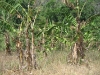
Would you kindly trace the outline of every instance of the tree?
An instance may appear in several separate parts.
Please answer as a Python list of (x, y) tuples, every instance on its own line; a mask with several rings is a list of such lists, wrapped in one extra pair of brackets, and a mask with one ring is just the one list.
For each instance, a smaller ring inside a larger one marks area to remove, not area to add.
[(10, 36), (9, 32), (11, 32), (12, 31), (13, 33), (13, 27), (12, 23), (9, 18), (10, 18), (10, 14), (9, 13), (8, 14), (6, 10), (2, 10), (1, 12), (1, 16), (0, 20), (2, 21), (0, 21), (1, 27), (0, 25), (1, 32), (5, 37), (6, 50), (6, 54), (9, 55), (11, 55), (11, 51), (10, 46), (11, 46), (10, 41)]
[[(12, 1), (16, 3), (14, 5), (12, 4), (8, 1), (9, 2), (1, 1), (0, 0), (0, 5), (2, 9), (7, 11), (8, 9), (8, 12), (11, 16), (12, 21), (10, 20), (11, 23), (9, 24), (15, 25), (12, 27), (15, 27), (17, 35), (18, 36), (16, 42), (17, 44), (16, 45), (19, 55), (20, 67), (20, 69), (23, 64), (23, 60), (24, 54), (23, 56), (24, 52), (23, 54), (24, 50), (23, 52), (22, 47), (24, 44), (24, 42), (23, 44), (21, 38), (24, 33), (26, 35), (24, 36), (26, 39), (26, 58), (25, 56), (26, 60), (27, 64), (28, 64), (27, 66), (29, 70), (31, 70), (33, 69), (31, 68), (36, 68), (36, 66), (35, 67), (34, 66), (35, 65), (36, 65), (36, 63), (36, 61), (35, 64), (34, 63), (34, 62), (31, 61), (35, 61), (35, 59), (33, 56), (35, 55), (33, 46), (34, 46), (34, 40), (33, 42), (34, 38), (34, 34), (33, 30), (34, 26), (33, 24), (35, 23), (35, 19), (34, 17), (36, 12), (35, 12), (35, 8), (32, 6), (35, 6), (30, 3), (34, 3), (34, 1), (30, 1), (28, 2), (26, 7), (28, 8), (24, 8), (21, 4), (21, 2), (18, 2), (11, 0), (12, 3)], [(31, 44), (30, 42), (32, 40), (32, 45), (32, 49), (31, 48), (30, 44)], [(31, 40), (30, 39), (29, 35), (30, 36), (32, 36)], [(32, 34), (32, 35), (29, 34), (30, 31)], [(32, 52), (32, 53), (31, 55), (31, 50)], [(34, 10), (34, 13), (31, 12), (33, 12)], [(31, 65), (33, 64), (33, 66)]]
[[(74, 16), (76, 20), (75, 31), (76, 37), (76, 41), (74, 47), (72, 51), (72, 60), (75, 64), (79, 61), (84, 58), (85, 54), (84, 52), (85, 52), (84, 44), (83, 43), (84, 40), (83, 35), (84, 37), (83, 33), (82, 28), (83, 30), (83, 25), (85, 27), (87, 23), (90, 23), (90, 21), (95, 15), (96, 16), (94, 12), (94, 10), (92, 7), (90, 10), (85, 10), (86, 11), (88, 12), (88, 15), (87, 12), (85, 16), (84, 13), (85, 13), (84, 11), (84, 9), (88, 6), (85, 5), (87, 5), (89, 1), (84, 1), (84, 3), (82, 7), (78, 4), (80, 4), (80, 1), (78, 0), (76, 0), (76, 7), (74, 3), (74, 7), (72, 10), (74, 10), (76, 14), (76, 16)], [(69, 5), (73, 5), (73, 4), (69, 4), (71, 3), (67, 0), (65, 0), (66, 5), (69, 7), (71, 6)], [(90, 12), (88, 11), (92, 11), (92, 13), (89, 13)], [(93, 14), (94, 16), (92, 16)]]
[[(79, 62), (82, 58), (83, 60), (85, 55), (84, 40), (85, 40), (84, 38), (84, 34), (88, 32), (85, 32), (85, 27), (87, 27), (87, 26), (90, 22), (91, 18), (92, 20), (93, 18), (95, 15), (96, 18), (97, 14), (96, 16), (95, 14), (95, 10), (94, 6), (90, 6), (93, 5), (93, 0), (92, 2), (90, 1), (84, 1), (82, 0), (78, 1), (80, 0), (73, 1), (65, 0), (66, 7), (65, 5), (62, 5), (56, 4), (56, 1), (52, 1), (52, 0), (51, 1), (47, 3), (48, 4), (44, 6), (45, 10), (44, 8), (43, 13), (45, 17), (48, 21), (46, 21), (52, 25), (48, 30), (49, 34), (49, 36), (51, 31), (54, 32), (55, 32), (55, 33), (54, 37), (59, 41), (64, 42), (68, 41), (73, 43), (74, 41), (74, 47), (72, 51), (72, 61), (75, 63)], [(89, 7), (91, 9), (85, 9)], [(46, 26), (49, 27), (49, 26), (50, 25)], [(65, 38), (66, 36), (67, 38), (67, 39)], [(64, 36), (63, 38), (61, 37)], [(94, 15), (93, 17), (92, 15), (93, 15)], [(65, 39), (67, 40), (64, 40)]]

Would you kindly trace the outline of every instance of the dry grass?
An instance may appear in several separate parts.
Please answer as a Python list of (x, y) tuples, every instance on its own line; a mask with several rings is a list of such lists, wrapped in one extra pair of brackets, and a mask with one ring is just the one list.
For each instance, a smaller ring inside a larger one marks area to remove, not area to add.
[(94, 51), (90, 52), (90, 51), (86, 53), (87, 55), (85, 59), (86, 61), (81, 65), (71, 65), (66, 63), (66, 58), (67, 52), (63, 51), (55, 51), (57, 52), (50, 53), (47, 58), (43, 58), (40, 56), (38, 56), (38, 63), (39, 69), (35, 70), (34, 69), (31, 73), (25, 70), (24, 71), (20, 71), (18, 67), (18, 59), (16, 53), (12, 53), (14, 54), (11, 56), (6, 56), (5, 57), (4, 52), (0, 52), (0, 75), (100, 75), (100, 66), (99, 68), (100, 62), (100, 53), (97, 52), (99, 51)]

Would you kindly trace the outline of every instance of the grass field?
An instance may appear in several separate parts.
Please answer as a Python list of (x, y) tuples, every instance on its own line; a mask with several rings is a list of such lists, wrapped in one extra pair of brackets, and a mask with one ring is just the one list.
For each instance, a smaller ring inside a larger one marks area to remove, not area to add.
[(39, 69), (35, 70), (34, 69), (31, 73), (25, 70), (21, 71), (19, 70), (18, 59), (17, 54), (14, 52), (12, 56), (5, 56), (5, 53), (4, 52), (0, 52), (0, 75), (100, 75), (100, 53), (99, 51), (95, 51), (91, 50), (93, 51), (88, 51), (86, 52), (86, 56), (84, 61), (85, 62), (80, 65), (71, 65), (66, 62), (66, 57), (68, 53), (64, 51), (56, 51), (52, 53), (49, 53), (47, 57), (45, 58), (41, 57), (43, 56), (39, 54), (37, 57), (38, 59), (37, 61)]

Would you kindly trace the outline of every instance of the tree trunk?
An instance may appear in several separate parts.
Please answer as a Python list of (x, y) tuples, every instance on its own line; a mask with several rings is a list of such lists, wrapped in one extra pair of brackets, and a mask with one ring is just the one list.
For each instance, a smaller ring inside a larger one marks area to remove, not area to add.
[(85, 50), (85, 49), (83, 45), (83, 35), (81, 31), (81, 23), (79, 19), (77, 19), (77, 25), (78, 23), (76, 34), (78, 39), (77, 40), (75, 43), (72, 53), (72, 57), (73, 61), (75, 64), (81, 60), (82, 59), (84, 59), (85, 53), (84, 54)]
[(30, 42), (28, 34), (29, 34), (28, 31), (28, 30), (27, 28), (26, 35), (26, 52), (25, 59), (27, 63), (27, 70), (31, 70), (32, 68), (32, 58), (30, 50), (30, 44), (31, 46)]
[[(35, 15), (33, 20), (35, 21), (33, 22), (31, 22), (31, 32), (32, 30), (31, 35), (32, 36), (31, 39), (32, 43), (31, 45), (32, 51), (31, 49), (32, 53), (32, 57), (31, 55), (32, 59), (32, 66), (34, 69), (38, 69), (37, 68), (36, 55), (34, 45), (34, 29), (33, 29), (37, 16), (37, 14)], [(38, 13), (38, 12), (37, 11), (37, 13)]]
[[(76, 27), (76, 33), (77, 39), (75, 43), (74, 47), (72, 51), (72, 59), (74, 64), (76, 64), (82, 60), (80, 59), (83, 59), (85, 55), (84, 51), (85, 53), (85, 49), (83, 45), (83, 35), (81, 29), (83, 24), (80, 19), (81, 13), (79, 6), (79, 2), (80, 1), (76, 0), (76, 6), (78, 7), (77, 10), (76, 15), (77, 13), (76, 20), (77, 24)], [(73, 10), (74, 10), (74, 9), (73, 8)]]
[(32, 33), (32, 46), (31, 44), (32, 48), (32, 64), (34, 69), (37, 69), (37, 66), (36, 57), (34, 45), (34, 34), (33, 29), (31, 35)]
[[(47, 53), (44, 47), (45, 45), (45, 37), (44, 39), (45, 36), (43, 31), (42, 36), (42, 44), (41, 51), (43, 51), (44, 55), (44, 57), (47, 57)], [(45, 31), (45, 28), (44, 29)]]
[(20, 37), (17, 37), (16, 42), (16, 47), (18, 55), (19, 61), (19, 68), (21, 71), (24, 61), (24, 54), (22, 48), (22, 44), (20, 40)]
[(5, 37), (6, 49), (6, 53), (7, 55), (11, 55), (10, 42), (10, 40), (8, 32), (5, 32)]

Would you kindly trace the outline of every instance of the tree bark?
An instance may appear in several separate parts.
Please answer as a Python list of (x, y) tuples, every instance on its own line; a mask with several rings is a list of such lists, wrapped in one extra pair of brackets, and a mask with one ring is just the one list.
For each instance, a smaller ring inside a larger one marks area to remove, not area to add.
[(21, 71), (24, 61), (24, 54), (22, 48), (22, 42), (20, 41), (20, 37), (17, 37), (16, 42), (16, 49), (18, 54), (19, 62), (19, 68)]
[(72, 57), (73, 63), (77, 64), (77, 63), (81, 61), (81, 59), (84, 59), (85, 53), (84, 54), (85, 50), (83, 43), (83, 35), (81, 29), (83, 24), (80, 19), (81, 14), (79, 6), (79, 1), (77, 0), (76, 1), (77, 10), (76, 15), (77, 13), (76, 20), (77, 23), (76, 28), (76, 37), (77, 37), (74, 47), (72, 51)]
[(26, 33), (26, 52), (25, 59), (27, 63), (27, 70), (30, 70), (31, 72), (32, 66), (32, 58), (30, 50), (30, 44), (31, 46), (30, 42), (29, 37), (28, 33), (29, 35), (28, 30), (27, 28)]
[(8, 32), (5, 32), (5, 39), (6, 49), (6, 53), (7, 55), (11, 55), (10, 42), (10, 40)]
[(78, 39), (77, 40), (75, 43), (72, 53), (73, 62), (76, 64), (77, 63), (82, 59), (84, 59), (85, 53), (85, 49), (83, 43), (83, 35), (81, 31), (81, 23), (79, 18), (76, 19), (78, 25), (77, 26), (76, 34)]

